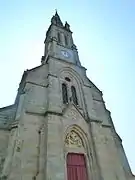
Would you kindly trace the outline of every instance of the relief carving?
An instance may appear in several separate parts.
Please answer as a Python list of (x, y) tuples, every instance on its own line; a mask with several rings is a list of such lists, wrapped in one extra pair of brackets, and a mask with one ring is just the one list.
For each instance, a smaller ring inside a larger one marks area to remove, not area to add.
[(16, 141), (16, 151), (19, 152), (21, 151), (21, 149), (23, 141), (19, 139), (17, 140)]
[(82, 140), (78, 134), (73, 130), (72, 130), (67, 134), (65, 142), (66, 146), (73, 147), (83, 147), (83, 143)]
[(78, 113), (76, 111), (72, 110), (71, 109), (69, 113), (68, 111), (67, 117), (73, 120), (77, 120), (79, 117)]

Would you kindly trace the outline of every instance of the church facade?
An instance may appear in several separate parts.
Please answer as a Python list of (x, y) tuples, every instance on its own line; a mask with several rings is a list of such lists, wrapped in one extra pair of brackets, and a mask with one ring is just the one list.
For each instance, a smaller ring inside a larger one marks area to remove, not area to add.
[(25, 71), (22, 77), (19, 87), (17, 96), (14, 104), (0, 109), (0, 179), (3, 180), (85, 180), (126, 180), (135, 179), (131, 171), (122, 145), (122, 141), (115, 130), (110, 113), (105, 106), (101, 91), (90, 81), (86, 75), (86, 69), (81, 64), (79, 58), (77, 49), (73, 41), (72, 34), (68, 23), (63, 24), (57, 12), (51, 19), (51, 24), (46, 33), (44, 56), (42, 56), (41, 65), (32, 69)]

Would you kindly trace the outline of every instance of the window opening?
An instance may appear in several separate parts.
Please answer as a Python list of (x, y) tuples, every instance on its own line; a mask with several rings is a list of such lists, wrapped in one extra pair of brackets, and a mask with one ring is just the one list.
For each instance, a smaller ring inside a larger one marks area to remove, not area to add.
[(72, 97), (74, 104), (78, 105), (78, 101), (75, 87), (73, 86), (71, 86)]
[(62, 92), (63, 102), (64, 104), (68, 103), (68, 96), (66, 83), (65, 85), (63, 82), (62, 87)]
[(65, 80), (69, 82), (72, 81), (67, 77), (65, 77)]
[(68, 45), (68, 40), (66, 35), (64, 36), (65, 38), (65, 45)]
[(58, 42), (61, 43), (61, 36), (59, 32), (58, 31), (57, 37), (58, 35)]

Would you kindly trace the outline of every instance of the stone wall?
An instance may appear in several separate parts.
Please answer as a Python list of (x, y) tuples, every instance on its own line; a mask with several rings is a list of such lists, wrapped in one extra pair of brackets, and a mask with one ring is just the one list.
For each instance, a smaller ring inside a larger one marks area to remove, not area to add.
[(3, 168), (3, 164), (4, 164), (7, 153), (8, 142), (9, 136), (9, 131), (7, 130), (0, 130), (0, 175), (1, 173)]

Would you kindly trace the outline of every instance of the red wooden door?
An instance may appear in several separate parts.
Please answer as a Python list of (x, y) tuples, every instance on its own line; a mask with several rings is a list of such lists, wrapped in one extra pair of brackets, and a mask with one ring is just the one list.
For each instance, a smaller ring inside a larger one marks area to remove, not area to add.
[(67, 172), (68, 180), (88, 180), (87, 175), (86, 167), (85, 158), (83, 154), (79, 154), (71, 153), (69, 155), (68, 153), (67, 160)]

